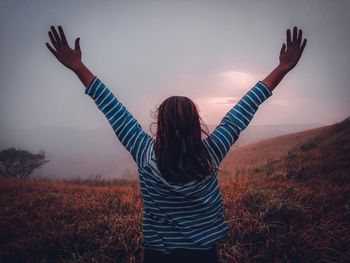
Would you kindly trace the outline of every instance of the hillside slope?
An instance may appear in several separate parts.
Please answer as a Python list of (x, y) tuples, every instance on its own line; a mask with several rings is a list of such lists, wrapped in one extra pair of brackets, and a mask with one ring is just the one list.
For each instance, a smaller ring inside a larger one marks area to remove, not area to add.
[[(331, 179), (340, 183), (349, 182), (350, 162), (350, 116), (341, 122), (335, 124), (280, 136), (247, 145), (246, 146), (232, 149), (225, 158), (221, 167), (221, 175), (225, 179), (234, 177), (236, 179), (237, 175), (243, 179), (259, 178), (266, 176), (271, 177), (296, 177), (304, 179), (314, 177), (319, 177)], [(248, 178), (244, 175), (250, 176)]]
[(228, 257), (230, 262), (347, 262), (350, 257), (350, 146), (350, 117), (336, 124), (287, 135), (281, 136), (242, 147), (231, 152), (225, 159), (221, 167), (222, 171), (219, 179), (224, 201), (225, 217), (229, 224), (230, 235), (226, 242), (225, 247), (231, 247)]

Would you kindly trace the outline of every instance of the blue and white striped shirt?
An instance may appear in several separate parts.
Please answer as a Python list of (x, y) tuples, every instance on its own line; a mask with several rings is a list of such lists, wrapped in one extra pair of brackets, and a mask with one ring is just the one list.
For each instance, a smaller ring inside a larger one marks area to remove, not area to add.
[[(153, 148), (155, 140), (145, 133), (138, 122), (118, 100), (100, 79), (96, 76), (84, 92), (92, 97), (98, 107), (109, 121), (117, 137), (123, 145), (130, 153), (137, 164), (140, 183), (141, 194), (144, 202), (143, 221), (143, 247), (159, 250), (167, 253), (176, 248), (199, 249), (209, 249), (219, 239), (226, 237), (228, 231), (228, 227), (223, 215), (221, 194), (218, 186), (217, 173), (198, 182), (193, 181), (181, 186), (168, 183), (161, 175), (156, 164), (155, 152)], [(231, 147), (238, 138), (240, 132), (246, 128), (260, 104), (273, 94), (262, 81), (258, 81), (240, 100), (236, 105), (229, 110), (220, 123), (209, 136), (211, 140), (207, 138), (203, 139), (204, 144), (215, 164), (218, 167)]]

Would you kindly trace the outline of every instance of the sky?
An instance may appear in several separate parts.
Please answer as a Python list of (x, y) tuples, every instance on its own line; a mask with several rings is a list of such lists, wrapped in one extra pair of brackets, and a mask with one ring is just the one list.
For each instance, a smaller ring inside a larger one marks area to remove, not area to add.
[(44, 42), (50, 42), (48, 34), (51, 25), (62, 25), (69, 44), (74, 48), (74, 40), (79, 36), (83, 63), (105, 83), (141, 124), (147, 128), (153, 120), (150, 114), (169, 96), (180, 95), (189, 97), (195, 102), (204, 121), (210, 125), (218, 124), (227, 111), (258, 81), (267, 76), (278, 64), (279, 51), (286, 38), (286, 29), (295, 26), (302, 29), (308, 42), (297, 66), (284, 78), (271, 97), (262, 104), (251, 121), (251, 125), (264, 125), (298, 123), (317, 123), (327, 125), (340, 121), (350, 115), (350, 51), (350, 0), (327, 0), (289, 1), (285, 0), (199, 1), (184, 0), (170, 1), (76, 1), (0, 0), (0, 130), (0, 146), (20, 141), (16, 131), (22, 130), (20, 142), (51, 136), (45, 133), (47, 127), (54, 129), (68, 128), (85, 130), (110, 129), (107, 121), (89, 96), (83, 93), (85, 88), (76, 75), (57, 61), (47, 48)]

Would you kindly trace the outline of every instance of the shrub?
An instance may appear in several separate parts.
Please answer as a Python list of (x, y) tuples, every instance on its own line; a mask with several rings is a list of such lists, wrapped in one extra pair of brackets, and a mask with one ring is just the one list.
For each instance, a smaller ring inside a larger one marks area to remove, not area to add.
[(34, 154), (27, 151), (13, 148), (8, 148), (0, 152), (0, 177), (10, 177), (19, 178), (23, 179), (28, 177), (32, 173), (34, 169), (38, 168), (49, 161), (45, 159), (45, 153), (42, 149), (38, 154)]

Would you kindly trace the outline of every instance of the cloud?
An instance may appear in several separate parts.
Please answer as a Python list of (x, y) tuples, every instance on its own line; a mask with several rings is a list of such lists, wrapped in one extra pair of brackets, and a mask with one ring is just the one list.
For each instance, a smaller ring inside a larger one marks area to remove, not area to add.
[(290, 107), (294, 105), (295, 103), (295, 101), (286, 99), (274, 99), (272, 102), (271, 100), (269, 104), (270, 106), (281, 107)]
[(228, 71), (222, 72), (217, 74), (221, 81), (226, 84), (241, 89), (245, 89), (252, 85), (253, 85), (262, 77), (261, 74), (256, 74), (234, 70), (230, 70)]
[[(184, 95), (193, 98), (216, 98), (221, 97), (224, 99), (236, 99), (247, 91), (261, 78), (261, 74), (256, 74), (248, 72), (239, 71), (238, 69), (227, 70), (218, 72), (217, 71), (203, 72), (191, 72), (173, 77), (172, 79), (161, 85), (169, 87), (169, 88), (173, 94)], [(164, 96), (171, 94), (164, 94)], [(213, 100), (214, 103), (217, 103)]]
[(240, 70), (236, 68), (235, 69), (221, 70), (222, 71), (191, 72), (177, 76), (166, 83), (160, 84), (169, 87), (168, 91), (161, 92), (158, 94), (163, 99), (174, 94), (177, 95), (186, 96), (191, 98), (197, 106), (200, 113), (207, 123), (217, 123), (230, 108), (233, 107), (256, 82), (261, 79), (261, 74), (257, 74)]
[(234, 104), (236, 103), (241, 99), (237, 98), (223, 98), (222, 101), (215, 102), (215, 104)]
[[(219, 98), (214, 98), (214, 101), (210, 103), (219, 104), (228, 104), (233, 105), (237, 103), (242, 98), (240, 97), (235, 98), (221, 97), (217, 97)], [(289, 107), (293, 105), (294, 103), (293, 101), (289, 100), (274, 100), (268, 104), (270, 105), (268, 106), (281, 107)], [(212, 100), (211, 98), (210, 100)]]

